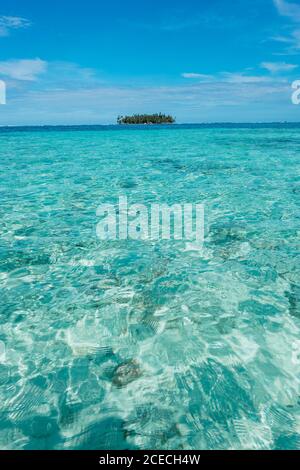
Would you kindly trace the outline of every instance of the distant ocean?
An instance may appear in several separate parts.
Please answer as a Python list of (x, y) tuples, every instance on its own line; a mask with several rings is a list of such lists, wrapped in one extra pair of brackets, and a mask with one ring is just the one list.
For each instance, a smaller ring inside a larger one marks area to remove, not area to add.
[(176, 124), (168, 125), (170, 124), (156, 125), (109, 125), (62, 125), (16, 126), (0, 126), (0, 132), (9, 132), (24, 131), (28, 132), (33, 131), (89, 131), (93, 130), (97, 131), (114, 130), (152, 130), (150, 131), (157, 130), (168, 129), (172, 130), (185, 129), (251, 129), (293, 129), (300, 128), (300, 122), (286, 122), (264, 123), (233, 123), (227, 122), (221, 123), (209, 123), (187, 124)]
[[(1, 203), (0, 234), (0, 449), (300, 449), (300, 334), (300, 264), (299, 245), (300, 223), (300, 124), (223, 124), (160, 126), (85, 126), (0, 129), (0, 191)], [(201, 256), (182, 241), (101, 241), (96, 236), (96, 210), (100, 203), (116, 203), (119, 195), (126, 195), (132, 203), (203, 203), (205, 207), (205, 244)]]

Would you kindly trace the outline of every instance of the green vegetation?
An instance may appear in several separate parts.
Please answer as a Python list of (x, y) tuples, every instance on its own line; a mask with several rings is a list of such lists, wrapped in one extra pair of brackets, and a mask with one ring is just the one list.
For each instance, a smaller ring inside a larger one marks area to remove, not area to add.
[(171, 124), (175, 122), (175, 119), (170, 115), (166, 115), (161, 113), (159, 113), (154, 114), (136, 114), (132, 116), (118, 116), (117, 120), (118, 124)]

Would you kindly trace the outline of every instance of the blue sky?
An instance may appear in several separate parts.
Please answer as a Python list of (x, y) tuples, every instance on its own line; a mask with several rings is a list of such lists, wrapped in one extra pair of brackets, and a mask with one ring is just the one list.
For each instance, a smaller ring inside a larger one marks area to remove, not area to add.
[(291, 83), (300, 77), (300, 1), (280, 0), (152, 0), (148, 2), (139, 0), (86, 0), (82, 2), (49, 0), (0, 0), (0, 78), (7, 84), (7, 105), (0, 107), (0, 125), (114, 123), (118, 114), (161, 111), (175, 115), (178, 122), (205, 122), (228, 121), (240, 122), (267, 121), (300, 121), (300, 107), (291, 103)]

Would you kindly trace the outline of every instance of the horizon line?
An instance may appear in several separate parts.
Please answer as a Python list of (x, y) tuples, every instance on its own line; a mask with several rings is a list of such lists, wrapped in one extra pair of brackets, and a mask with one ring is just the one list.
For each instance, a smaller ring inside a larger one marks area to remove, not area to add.
[(4, 125), (0, 124), (0, 129), (23, 128), (32, 128), (67, 127), (65, 128), (74, 127), (110, 127), (123, 128), (140, 127), (144, 128), (159, 127), (166, 127), (170, 128), (180, 126), (191, 126), (220, 125), (286, 125), (300, 125), (300, 121), (208, 121), (206, 122), (187, 122), (168, 124), (169, 123), (155, 124), (123, 124), (111, 123), (101, 124), (97, 123), (89, 124), (12, 124), (8, 124)]

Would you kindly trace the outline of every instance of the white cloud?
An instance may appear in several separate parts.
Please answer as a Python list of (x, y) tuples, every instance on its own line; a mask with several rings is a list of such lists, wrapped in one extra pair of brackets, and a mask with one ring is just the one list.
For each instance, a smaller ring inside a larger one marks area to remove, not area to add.
[(288, 17), (294, 21), (298, 22), (299, 20), (300, 22), (300, 6), (294, 3), (291, 3), (284, 0), (273, 0), (276, 7), (280, 15)]
[(298, 65), (286, 63), (284, 62), (263, 62), (262, 64), (261, 62), (261, 67), (267, 70), (272, 73), (283, 72), (287, 72), (295, 70), (297, 67), (298, 69)]
[(0, 37), (4, 37), (9, 35), (10, 34), (10, 30), (15, 29), (19, 29), (24, 28), (30, 26), (30, 21), (26, 19), (21, 17), (7, 16), (0, 16)]
[(297, 25), (296, 29), (291, 30), (286, 36), (280, 35), (270, 38), (275, 41), (287, 44), (288, 47), (283, 51), (287, 54), (293, 54), (298, 52), (300, 48), (300, 30), (298, 25), (300, 24), (300, 5), (293, 3), (288, 2), (284, 0), (273, 0), (275, 6), (279, 14), (289, 19), (291, 23), (295, 24)]
[(300, 49), (300, 29), (297, 29), (293, 31), (291, 35), (291, 42), (292, 44), (297, 50)]
[(264, 83), (270, 81), (270, 77), (263, 76), (259, 75), (248, 75), (244, 72), (237, 72), (233, 73), (227, 72), (220, 72), (214, 76), (196, 73), (182, 73), (181, 76), (188, 79), (200, 79), (204, 81), (223, 83), (247, 84)]
[[(11, 90), (10, 98), (6, 111), (0, 118), (0, 124), (45, 124), (53, 123), (59, 124), (100, 123), (115, 122), (117, 114), (130, 114), (142, 112), (155, 112), (159, 109), (174, 114), (180, 122), (218, 121), (273, 120), (288, 120), (286, 112), (290, 107), (290, 97), (291, 91), (290, 84), (276, 78), (272, 78), (267, 82), (248, 81), (239, 82), (229, 74), (225, 78), (219, 73), (218, 78), (210, 82), (200, 82), (188, 81), (176, 86), (162, 86), (132, 87), (131, 85), (115, 86), (107, 84), (85, 87), (60, 89), (43, 85), (43, 80), (23, 88)], [(28, 110), (25, 117), (23, 109)]]
[(277, 55), (288, 55), (298, 53), (300, 48), (300, 29), (296, 29), (292, 31), (291, 31), (288, 36), (275, 36), (271, 37), (271, 39), (277, 42), (279, 42), (286, 45), (287, 46), (283, 53)]
[(37, 80), (38, 76), (43, 73), (47, 70), (47, 62), (44, 61), (38, 58), (35, 59), (11, 60), (0, 62), (0, 75), (16, 80), (27, 81), (33, 81)]
[(203, 74), (191, 72), (185, 72), (180, 75), (184, 78), (191, 79), (212, 79), (212, 76), (210, 75)]
[[(174, 114), (179, 121), (197, 122), (202, 121), (212, 121), (271, 120), (276, 116), (278, 120), (288, 120), (288, 114), (284, 114), (290, 105), (291, 85), (279, 75), (257, 75), (249, 70), (240, 71), (235, 73), (219, 72), (205, 80), (201, 79), (204, 74), (189, 73), (197, 76), (192, 79), (183, 80), (173, 86), (134, 86), (130, 83), (115, 86), (97, 75), (93, 70), (82, 68), (76, 64), (60, 62), (45, 62), (40, 59), (0, 62), (0, 76), (5, 73), (9, 91), (9, 99), (4, 113), (0, 117), (0, 125), (26, 124), (66, 124), (115, 122), (117, 114), (132, 114), (136, 112), (154, 112), (158, 109)], [(24, 109), (28, 110), (24, 117)]]
[(268, 77), (263, 76), (247, 75), (243, 73), (234, 73), (224, 72), (221, 74), (223, 77), (223, 81), (230, 83), (241, 84), (247, 84), (264, 83), (270, 81), (270, 78)]

